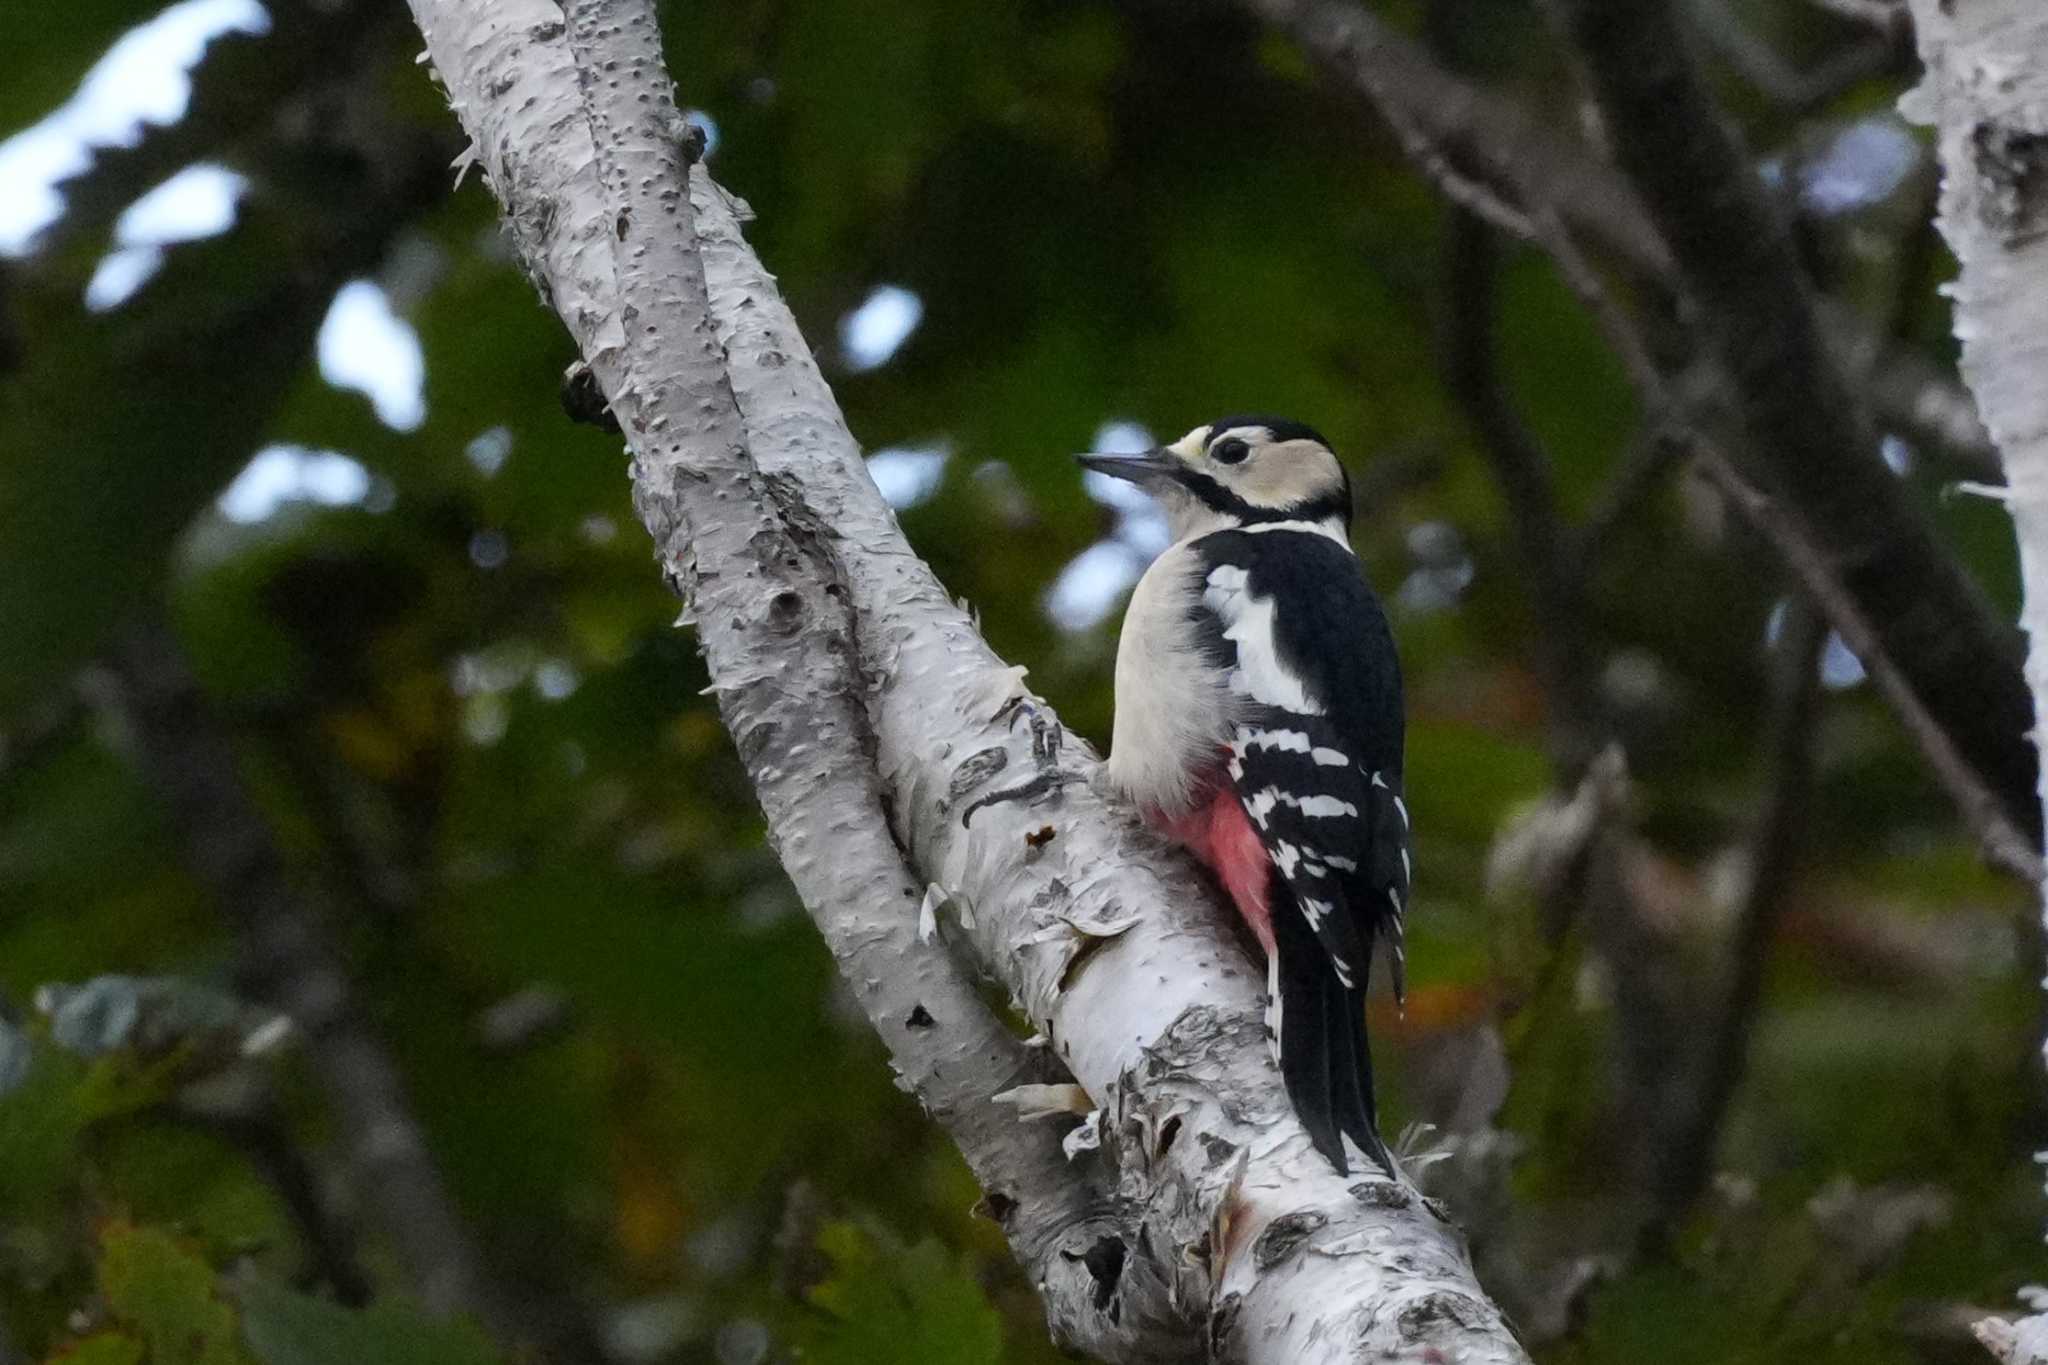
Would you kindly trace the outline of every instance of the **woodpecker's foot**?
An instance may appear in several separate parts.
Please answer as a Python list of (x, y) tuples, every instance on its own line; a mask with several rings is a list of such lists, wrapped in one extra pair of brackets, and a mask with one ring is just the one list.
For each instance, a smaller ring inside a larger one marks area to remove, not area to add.
[(1006, 719), (1013, 731), (1020, 720), (1029, 722), (1032, 738), (1032, 759), (1038, 771), (1035, 777), (1019, 785), (989, 794), (975, 801), (962, 812), (962, 828), (968, 827), (973, 815), (982, 808), (1007, 802), (1032, 800), (1058, 792), (1066, 786), (1084, 779), (1060, 769), (1058, 759), (1064, 740), (1064, 728), (1025, 695), (1007, 701), (997, 714), (997, 719)]
[(1030, 801), (1046, 795), (1055, 793), (1067, 786), (1085, 779), (1055, 768), (1044, 772), (1019, 786), (992, 793), (975, 801), (963, 811), (961, 819), (963, 828), (967, 827), (975, 813), (985, 807), (1014, 801)]

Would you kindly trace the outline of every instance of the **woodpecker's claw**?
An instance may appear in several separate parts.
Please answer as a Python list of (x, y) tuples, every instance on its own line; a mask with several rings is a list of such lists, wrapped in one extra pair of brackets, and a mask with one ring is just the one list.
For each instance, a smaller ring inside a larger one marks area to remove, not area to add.
[(997, 713), (996, 719), (1007, 719), (1012, 731), (1020, 718), (1029, 720), (1032, 736), (1032, 758), (1039, 771), (1035, 777), (1017, 786), (993, 793), (976, 800), (963, 811), (961, 821), (963, 828), (969, 827), (972, 815), (984, 807), (1013, 801), (1030, 800), (1057, 792), (1066, 786), (1084, 779), (1058, 768), (1058, 757), (1063, 745), (1064, 728), (1026, 697), (1011, 698)]
[(985, 796), (970, 804), (962, 814), (961, 821), (963, 828), (969, 827), (972, 815), (984, 807), (1015, 801), (1031, 800), (1057, 792), (1066, 786), (1084, 780), (1074, 775), (1053, 768), (1018, 786)]

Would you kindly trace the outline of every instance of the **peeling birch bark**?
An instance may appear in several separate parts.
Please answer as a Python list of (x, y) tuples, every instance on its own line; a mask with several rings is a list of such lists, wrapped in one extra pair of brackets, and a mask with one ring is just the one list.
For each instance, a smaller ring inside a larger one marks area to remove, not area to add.
[[(1295, 1120), (1265, 1046), (1262, 981), (1189, 864), (1095, 794), (1096, 760), (1000, 660), (905, 542), (779, 293), (740, 233), (745, 208), (683, 164), (675, 108), (645, 0), (568, 0), (568, 26), (551, 0), (410, 0), (430, 52), (537, 284), (571, 329), (622, 422), (635, 455), (636, 504), (695, 623), (723, 715), (757, 788), (779, 854), (901, 1073), (975, 1166), (1020, 1259), (1039, 1286), (1056, 1339), (1111, 1361), (1213, 1359), (1291, 1365), (1394, 1359), (1483, 1363), (1527, 1360), (1473, 1275), (1460, 1237), (1409, 1185), (1334, 1174)], [(946, 939), (962, 942), (1000, 983), (1095, 1107), (1063, 1165), (1056, 1119), (1020, 1120), (1014, 1089), (1060, 1081), (978, 1005)], [(947, 934), (920, 934), (921, 911), (948, 919)]]
[[(2024, 592), (2021, 621), (2029, 640), (2025, 671), (2038, 719), (2030, 737), (2040, 747), (2040, 717), (2048, 714), (2048, 383), (2048, 151), (2048, 8), (2038, 0), (1912, 0), (1911, 7), (1925, 75), (1900, 104), (1907, 118), (1934, 127), (1943, 176), (1938, 223), (1961, 268), (1948, 292), (1953, 300), (1955, 333), (1962, 345), (1961, 372), (2003, 462), (2007, 485), (2000, 495), (2014, 520)], [(2048, 1313), (2008, 1324), (1994, 1318), (1979, 1326), (1979, 1337), (2001, 1359), (2015, 1365), (2048, 1363)], [(2040, 793), (2048, 798), (2048, 766), (2044, 766)]]

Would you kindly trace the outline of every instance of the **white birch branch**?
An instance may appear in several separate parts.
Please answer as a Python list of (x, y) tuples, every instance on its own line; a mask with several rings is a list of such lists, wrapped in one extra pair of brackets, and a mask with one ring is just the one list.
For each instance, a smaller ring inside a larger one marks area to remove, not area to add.
[[(2025, 670), (2038, 721), (2030, 737), (2040, 746), (2040, 716), (2048, 713), (2048, 387), (2041, 379), (2048, 370), (2048, 8), (2038, 0), (1911, 0), (1925, 76), (1900, 104), (1907, 117), (1934, 127), (1943, 174), (1938, 223), (1961, 268), (1952, 287), (1955, 332), (1962, 344), (1961, 372), (2003, 461), (2007, 484), (2001, 495), (2015, 523), (2024, 595), (2021, 623), (2030, 638)], [(2010, 1326), (1991, 1320), (1978, 1333), (1999, 1358), (2017, 1365), (2048, 1363), (2048, 1315), (2035, 1315)], [(2041, 793), (2048, 797), (2048, 766), (2043, 767)]]
[[(1294, 1120), (1266, 1051), (1259, 976), (1189, 867), (1092, 793), (1095, 761), (987, 646), (903, 539), (773, 283), (738, 232), (743, 212), (698, 170), (682, 196), (679, 127), (645, 0), (570, 0), (571, 33), (549, 0), (411, 0), (430, 51), (537, 282), (571, 328), (622, 421), (635, 453), (636, 501), (672, 581), (691, 605), (723, 714), (756, 785), (778, 852), (899, 1068), (996, 1194), (1020, 1202), (1005, 1228), (1043, 1293), (1055, 1335), (1113, 1361), (1194, 1357), (1265, 1363), (1424, 1359), (1505, 1363), (1526, 1359), (1474, 1279), (1459, 1236), (1405, 1184), (1336, 1177)], [(927, 883), (936, 883), (946, 916), (1100, 1107), (1087, 1126), (1101, 1150), (1059, 1170), (1039, 1158), (1049, 1129), (991, 1101), (1020, 1080), (1013, 1050), (939, 947), (917, 933)], [(1107, 1207), (1036, 1238), (1019, 1221), (1074, 1207), (1092, 1172), (1116, 1187)], [(706, 295), (725, 363), (704, 331)], [(1008, 1190), (985, 1173), (1008, 1161)]]

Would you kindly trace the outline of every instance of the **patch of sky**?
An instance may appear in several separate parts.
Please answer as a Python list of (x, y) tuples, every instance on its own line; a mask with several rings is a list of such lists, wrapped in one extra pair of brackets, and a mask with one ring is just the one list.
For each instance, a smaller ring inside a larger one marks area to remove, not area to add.
[[(1135, 485), (1092, 470), (1082, 471), (1082, 488), (1092, 499), (1117, 511), (1116, 521), (1110, 536), (1083, 551), (1065, 566), (1044, 598), (1045, 610), (1058, 627), (1071, 631), (1088, 630), (1107, 618), (1149, 564), (1169, 544), (1166, 519), (1157, 501)], [(1099, 426), (1088, 446), (1093, 453), (1136, 454), (1153, 449), (1158, 444), (1150, 431), (1136, 422), (1116, 418)]]
[[(1860, 659), (1839, 635), (1830, 630), (1817, 667), (1821, 682), (1829, 690), (1844, 690), (1855, 687), (1866, 679), (1866, 671)], [(1765, 617), (1764, 641), (1767, 648), (1777, 648), (1783, 634), (1790, 600), (1780, 598)]]
[(503, 466), (512, 451), (514, 439), (510, 430), (502, 425), (495, 425), (482, 431), (465, 446), (465, 458), (487, 478), (494, 476)]
[(331, 507), (364, 504), (371, 499), (376, 481), (364, 465), (344, 453), (290, 444), (274, 444), (260, 450), (216, 501), (217, 511), (230, 522), (249, 526), (267, 520), (288, 503), (299, 502)]
[(1110, 615), (1143, 573), (1148, 560), (1132, 547), (1112, 539), (1100, 541), (1080, 553), (1066, 565), (1047, 592), (1043, 603), (1054, 624), (1067, 631), (1084, 631), (1101, 623)]
[(1399, 609), (1414, 615), (1427, 615), (1456, 607), (1473, 581), (1477, 570), (1458, 528), (1446, 521), (1430, 520), (1409, 527), (1404, 541), (1414, 567), (1395, 591), (1394, 602)]
[(115, 249), (101, 260), (85, 291), (86, 306), (93, 311), (109, 311), (128, 301), (161, 267), (167, 246), (217, 235), (234, 225), (240, 199), (249, 187), (246, 178), (216, 163), (198, 163), (189, 166), (131, 203), (115, 224)]
[(840, 349), (848, 368), (856, 372), (873, 370), (888, 362), (922, 322), (923, 302), (915, 293), (898, 285), (886, 284), (877, 287), (856, 307), (841, 319), (839, 331)]
[(385, 291), (370, 281), (356, 279), (339, 290), (320, 328), (316, 345), (320, 374), (333, 386), (366, 394), (379, 420), (395, 430), (407, 432), (419, 429), (426, 417), (424, 352), (415, 329), (393, 311)]
[(0, 256), (24, 256), (33, 249), (37, 236), (61, 217), (65, 205), (58, 184), (90, 168), (94, 148), (135, 146), (147, 125), (171, 125), (184, 116), (191, 98), (191, 72), (212, 40), (230, 31), (261, 35), (270, 29), (270, 17), (258, 0), (183, 0), (123, 34), (88, 72), (71, 98), (37, 123), (0, 142)]
[(894, 508), (901, 510), (917, 505), (931, 496), (940, 485), (949, 452), (944, 446), (936, 445), (891, 447), (875, 451), (866, 459), (869, 473), (887, 502)]

